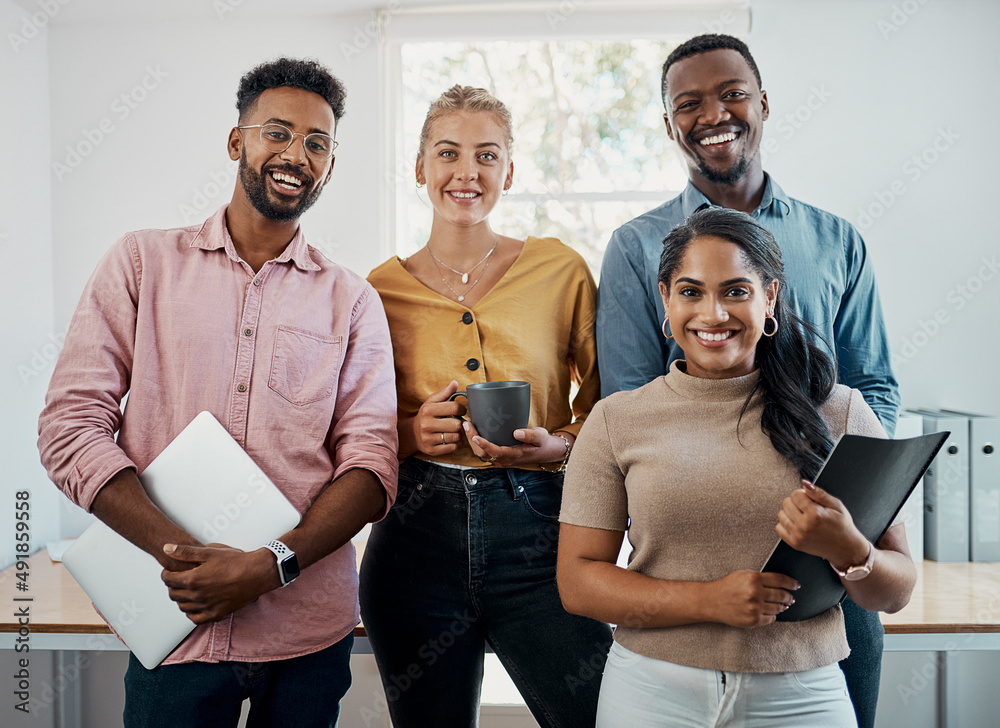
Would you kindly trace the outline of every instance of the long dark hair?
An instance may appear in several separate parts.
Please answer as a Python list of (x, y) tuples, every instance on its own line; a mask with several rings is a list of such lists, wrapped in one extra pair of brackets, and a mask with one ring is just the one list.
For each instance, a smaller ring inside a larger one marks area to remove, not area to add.
[(785, 282), (780, 250), (771, 233), (753, 218), (745, 213), (724, 208), (710, 207), (696, 212), (669, 233), (665, 239), (658, 272), (658, 280), (669, 287), (691, 242), (698, 237), (712, 236), (727, 240), (738, 246), (765, 286), (776, 279), (779, 283), (774, 315), (779, 327), (773, 337), (761, 337), (756, 348), (756, 361), (762, 375), (740, 412), (740, 421), (758, 389), (763, 396), (762, 429), (769, 437), (774, 448), (797, 468), (803, 478), (813, 480), (833, 444), (828, 430), (817, 409), (828, 397), (836, 380), (835, 361), (813, 342), (819, 337), (818, 333), (796, 315), (784, 300)]

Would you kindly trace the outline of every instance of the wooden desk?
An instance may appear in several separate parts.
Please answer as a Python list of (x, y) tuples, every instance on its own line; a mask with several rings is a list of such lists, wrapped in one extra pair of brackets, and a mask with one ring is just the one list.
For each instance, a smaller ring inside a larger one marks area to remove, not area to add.
[[(909, 605), (896, 614), (881, 614), (881, 620), (886, 630), (886, 649), (932, 650), (975, 649), (1000, 649), (1000, 563), (941, 563), (925, 561), (917, 564), (918, 578)], [(975, 643), (971, 645), (957, 646), (963, 643)]]
[[(0, 649), (14, 649), (19, 625), (14, 617), (15, 607), (28, 606), (30, 615), (30, 649), (78, 650), (83, 649), (125, 649), (124, 645), (115, 637), (93, 607), (89, 599), (62, 564), (51, 561), (45, 549), (28, 558), (28, 591), (20, 591), (17, 587), (16, 568), (12, 566), (0, 573), (0, 616)], [(14, 600), (30, 598), (31, 602), (19, 602)]]

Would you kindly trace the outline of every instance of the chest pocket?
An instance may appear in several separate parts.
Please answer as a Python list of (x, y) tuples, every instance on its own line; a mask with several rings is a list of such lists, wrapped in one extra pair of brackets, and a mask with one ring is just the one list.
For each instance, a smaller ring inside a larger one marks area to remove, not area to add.
[(340, 369), (342, 353), (342, 336), (327, 336), (288, 326), (279, 325), (275, 337), (268, 384), (269, 388), (294, 405), (303, 406), (332, 397), (335, 391)]

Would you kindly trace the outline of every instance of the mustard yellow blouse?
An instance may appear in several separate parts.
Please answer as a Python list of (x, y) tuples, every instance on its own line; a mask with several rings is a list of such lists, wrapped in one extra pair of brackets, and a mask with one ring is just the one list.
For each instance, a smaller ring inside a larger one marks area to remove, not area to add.
[[(470, 383), (521, 379), (531, 383), (531, 413), (528, 425), (576, 434), (600, 395), (595, 341), (596, 285), (582, 256), (556, 239), (529, 237), (515, 262), (491, 290), (471, 308), (434, 292), (408, 273), (397, 256), (390, 259), (372, 271), (367, 279), (378, 292), (384, 305), (392, 338), (400, 418), (413, 416), (428, 396), (457, 379), (461, 391)], [(464, 441), (457, 452), (433, 458), (437, 461), (467, 466), (484, 466)], [(580, 387), (570, 403), (571, 382)], [(524, 465), (524, 469), (540, 469), (535, 465)]]

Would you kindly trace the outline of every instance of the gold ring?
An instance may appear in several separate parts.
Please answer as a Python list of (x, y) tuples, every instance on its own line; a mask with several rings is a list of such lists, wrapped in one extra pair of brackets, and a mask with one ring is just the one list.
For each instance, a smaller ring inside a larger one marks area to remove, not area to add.
[(445, 433), (442, 432), (440, 433), (442, 444), (447, 444), (445, 438)]
[(491, 463), (495, 463), (497, 459), (497, 456), (493, 456), (489, 458), (488, 462)]

